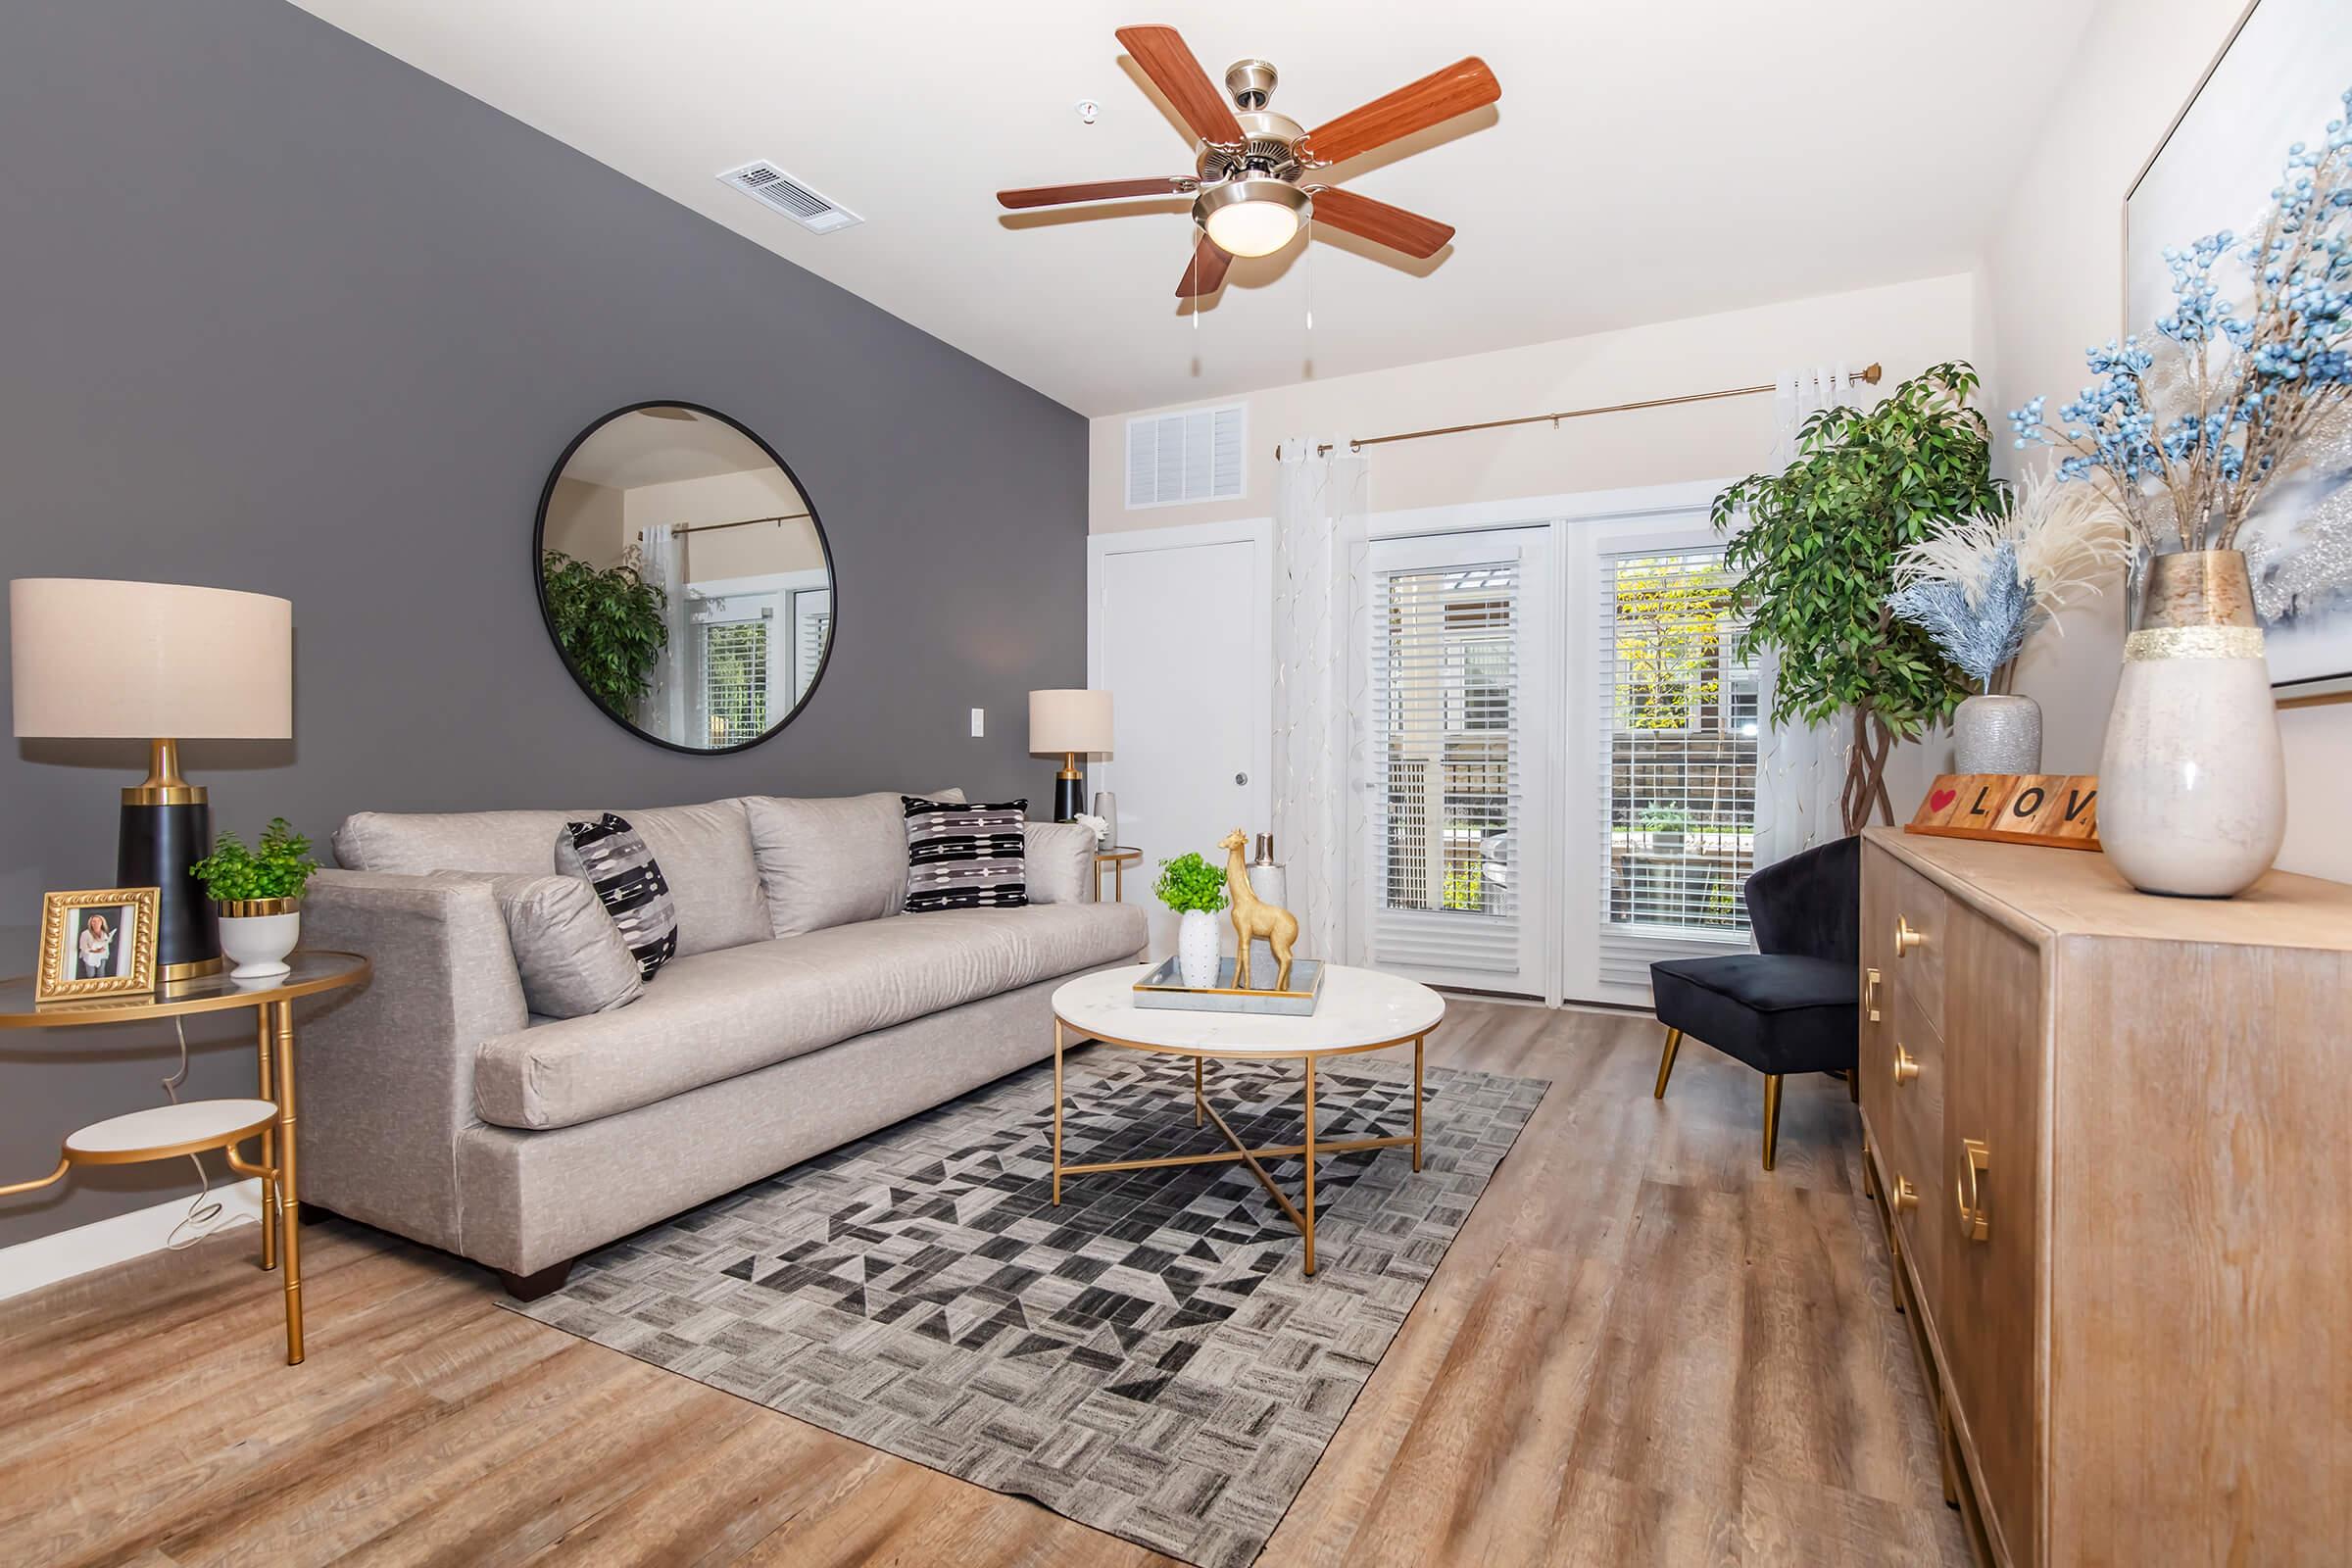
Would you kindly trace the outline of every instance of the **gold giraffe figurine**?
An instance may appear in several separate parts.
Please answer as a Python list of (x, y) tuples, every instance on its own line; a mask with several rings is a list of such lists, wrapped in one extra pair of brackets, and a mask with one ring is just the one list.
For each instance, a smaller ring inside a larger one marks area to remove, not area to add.
[(1279, 964), (1274, 990), (1289, 991), (1294, 949), (1298, 927), (1298, 918), (1288, 909), (1258, 900), (1250, 882), (1244, 855), (1248, 840), (1245, 830), (1237, 828), (1219, 844), (1230, 853), (1226, 872), (1231, 917), (1237, 935), (1236, 989), (1250, 989), (1250, 950), (1253, 938), (1266, 938)]

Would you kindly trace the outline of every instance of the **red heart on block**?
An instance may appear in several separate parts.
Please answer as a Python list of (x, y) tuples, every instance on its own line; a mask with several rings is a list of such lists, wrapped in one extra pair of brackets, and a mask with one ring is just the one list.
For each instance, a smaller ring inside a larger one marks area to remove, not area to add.
[(1933, 790), (1929, 798), (1929, 806), (1932, 810), (1940, 811), (1950, 806), (1956, 799), (1956, 791), (1951, 789)]

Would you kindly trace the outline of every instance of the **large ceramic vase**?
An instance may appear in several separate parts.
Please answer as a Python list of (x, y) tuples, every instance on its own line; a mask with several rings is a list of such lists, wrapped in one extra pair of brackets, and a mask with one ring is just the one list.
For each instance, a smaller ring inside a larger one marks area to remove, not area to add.
[(1186, 910), (1180, 917), (1178, 946), (1180, 977), (1185, 987), (1198, 990), (1213, 988), (1219, 979), (1219, 917), (1204, 910)]
[(2233, 550), (2159, 555), (2150, 565), (2140, 624), (2129, 637), (2100, 769), (2098, 831), (2107, 857), (2133, 886), (2146, 893), (2189, 897), (2228, 898), (2249, 887), (2272, 865), (2283, 841), (2286, 805), (2282, 750), (2265, 652), (2243, 555)]
[(2042, 728), (2040, 708), (2033, 698), (2018, 695), (1977, 695), (1964, 699), (1954, 713), (1955, 770), (1963, 774), (2027, 774), (2040, 771)]

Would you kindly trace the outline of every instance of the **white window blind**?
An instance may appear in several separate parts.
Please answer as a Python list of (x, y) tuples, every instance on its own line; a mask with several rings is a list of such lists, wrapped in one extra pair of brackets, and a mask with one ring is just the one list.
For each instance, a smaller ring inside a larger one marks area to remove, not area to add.
[(1127, 422), (1126, 508), (1130, 510), (1242, 497), (1245, 488), (1246, 403), (1132, 418)]
[(757, 619), (709, 623), (704, 626), (704, 704), (710, 745), (717, 747), (739, 745), (764, 733), (768, 723), (767, 704), (768, 635), (772, 612), (763, 611)]
[(1511, 875), (1511, 838), (1521, 814), (1521, 566), (1516, 557), (1506, 561), (1382, 571), (1375, 574), (1371, 671), (1374, 900), (1369, 942), (1375, 961), (1435, 970), (1515, 974), (1521, 965), (1519, 891)]
[(805, 590), (792, 595), (794, 620), (793, 676), (792, 700), (796, 705), (808, 691), (822, 663), (831, 622), (830, 590)]
[(1648, 963), (1657, 958), (1748, 948), (1747, 917), (1740, 889), (1752, 865), (1759, 695), (1755, 669), (1739, 659), (1729, 577), (1719, 548), (1628, 553), (1603, 557), (1596, 623), (1599, 633), (1603, 855), (1600, 971), (1606, 982), (1646, 987)]

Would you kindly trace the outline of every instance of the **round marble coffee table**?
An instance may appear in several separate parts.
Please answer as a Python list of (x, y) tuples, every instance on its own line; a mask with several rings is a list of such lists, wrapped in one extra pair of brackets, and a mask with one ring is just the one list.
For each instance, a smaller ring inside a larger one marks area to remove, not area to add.
[[(1378, 972), (1327, 964), (1316, 1011), (1306, 1016), (1137, 1007), (1133, 987), (1150, 970), (1140, 966), (1085, 975), (1058, 987), (1052, 1000), (1055, 1022), (1053, 1203), (1059, 1205), (1062, 1176), (1242, 1160), (1304, 1237), (1303, 1273), (1315, 1273), (1315, 1161), (1321, 1155), (1409, 1145), (1416, 1173), (1421, 1167), (1422, 1074), (1425, 1040), (1446, 1014), (1444, 998), (1426, 986)], [(1210, 1121), (1233, 1147), (1227, 1152), (1097, 1163), (1062, 1163), (1063, 1054), (1065, 1044), (1091, 1040), (1126, 1049), (1194, 1058), (1196, 1126)], [(1319, 1143), (1316, 1134), (1316, 1069), (1319, 1059), (1409, 1045), (1414, 1054), (1412, 1132), (1406, 1134)], [(1252, 1149), (1245, 1146), (1204, 1098), (1202, 1068), (1206, 1059), (1252, 1060), (1298, 1057), (1303, 1066), (1303, 1144)], [(1274, 1183), (1262, 1160), (1303, 1155), (1304, 1201), (1298, 1206)]]

